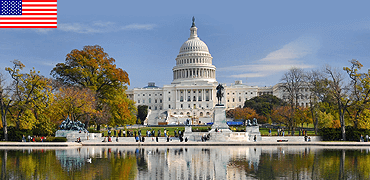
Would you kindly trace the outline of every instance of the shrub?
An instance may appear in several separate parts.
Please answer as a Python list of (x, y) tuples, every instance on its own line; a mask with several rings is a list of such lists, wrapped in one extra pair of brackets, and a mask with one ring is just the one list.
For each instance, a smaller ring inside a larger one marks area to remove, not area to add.
[[(338, 141), (342, 139), (341, 129), (339, 128), (323, 128), (319, 130), (319, 135), (322, 136), (323, 140), (326, 141)], [(349, 127), (346, 127), (346, 140), (349, 141), (359, 141), (361, 135), (363, 135), (365, 138), (365, 135), (370, 135), (370, 130), (368, 129), (357, 129), (351, 126), (347, 126)]]
[[(8, 126), (7, 130), (8, 132), (8, 141), (18, 141), (18, 142), (22, 141), (22, 137), (24, 134), (27, 138), (28, 135), (33, 135), (32, 130), (23, 130), (25, 129), (21, 130), (17, 129), (13, 126)], [(1, 128), (0, 131), (0, 139), (3, 140), (4, 138), (3, 128)]]
[(43, 141), (46, 142), (67, 142), (67, 139), (64, 137), (54, 137), (50, 136), (52, 137), (48, 137)]

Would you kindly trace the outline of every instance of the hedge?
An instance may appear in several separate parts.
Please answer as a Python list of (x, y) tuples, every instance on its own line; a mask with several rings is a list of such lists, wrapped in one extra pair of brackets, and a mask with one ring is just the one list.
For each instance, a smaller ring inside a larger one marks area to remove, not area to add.
[[(342, 140), (341, 128), (323, 128), (319, 130), (319, 134), (323, 139), (325, 141), (338, 141)], [(346, 140), (349, 141), (358, 141), (360, 140), (360, 136), (363, 135), (365, 139), (366, 134), (370, 136), (370, 129), (361, 129), (355, 128), (351, 126), (349, 126), (345, 128)]]

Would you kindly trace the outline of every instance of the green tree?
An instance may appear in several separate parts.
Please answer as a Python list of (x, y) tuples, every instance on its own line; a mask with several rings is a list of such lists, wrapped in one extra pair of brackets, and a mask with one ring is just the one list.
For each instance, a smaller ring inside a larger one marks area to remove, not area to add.
[(148, 112), (148, 106), (146, 105), (138, 105), (137, 110), (138, 110), (137, 117), (138, 121), (140, 118), (140, 120), (143, 124), (147, 116)]
[[(129, 81), (128, 73), (120, 68), (116, 67), (114, 58), (108, 56), (108, 55), (101, 46), (96, 45), (94, 46), (86, 46), (81, 50), (76, 49), (67, 54), (65, 63), (58, 63), (51, 72), (52, 76), (64, 84), (88, 88), (96, 93), (97, 105), (95, 110), (100, 111), (104, 109), (110, 110), (110, 115), (104, 117), (109, 117), (110, 124), (127, 124), (136, 119), (134, 114), (136, 110), (134, 103), (126, 97), (125, 91), (130, 82)], [(96, 121), (99, 127), (101, 121), (97, 117)]]
[(244, 107), (248, 107), (249, 108), (254, 109), (259, 116), (264, 116), (266, 119), (267, 120), (271, 119), (271, 115), (272, 111), (275, 107), (283, 106), (285, 103), (284, 101), (276, 97), (276, 96), (265, 94), (266, 95), (258, 96), (254, 97), (249, 100), (246, 100), (244, 104)]

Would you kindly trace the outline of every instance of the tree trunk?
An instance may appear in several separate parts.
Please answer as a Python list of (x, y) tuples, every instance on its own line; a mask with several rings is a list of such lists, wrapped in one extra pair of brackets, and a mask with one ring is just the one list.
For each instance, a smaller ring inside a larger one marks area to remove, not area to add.
[(343, 141), (346, 141), (345, 126), (344, 116), (344, 112), (340, 107), (339, 112), (339, 117), (340, 115), (339, 119), (340, 117), (341, 129), (342, 137)]
[(97, 124), (97, 131), (100, 131), (100, 124)]
[(7, 141), (8, 139), (7, 124), (6, 116), (6, 112), (2, 112), (2, 120), (3, 128), (4, 140)]

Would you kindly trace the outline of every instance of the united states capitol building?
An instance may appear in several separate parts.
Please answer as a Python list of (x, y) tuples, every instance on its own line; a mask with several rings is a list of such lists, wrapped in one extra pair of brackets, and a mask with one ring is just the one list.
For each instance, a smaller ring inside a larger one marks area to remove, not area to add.
[[(158, 123), (173, 124), (182, 124), (191, 118), (193, 124), (202, 124), (212, 122), (213, 110), (217, 102), (216, 93), (216, 88), (219, 83), (216, 79), (216, 67), (212, 64), (213, 58), (210, 53), (208, 47), (197, 35), (197, 28), (193, 20), (190, 30), (190, 37), (183, 43), (175, 60), (176, 64), (173, 68), (173, 80), (171, 84), (158, 87), (153, 82), (149, 83), (147, 87), (130, 89), (126, 91), (128, 97), (136, 102), (136, 105), (147, 105), (149, 109), (147, 119), (144, 124), (153, 125), (157, 125)], [(244, 102), (254, 97), (266, 94), (274, 95), (282, 99), (286, 99), (283, 88), (279, 88), (281, 84), (277, 84), (273, 86), (265, 87), (251, 86), (244, 84), (239, 79), (235, 83), (230, 85), (222, 84), (225, 88), (223, 102), (227, 109), (231, 109), (244, 106)], [(307, 97), (300, 99), (300, 106), (308, 106), (309, 101)]]

